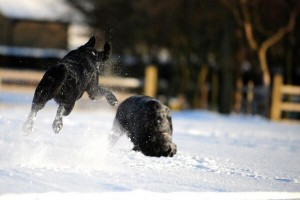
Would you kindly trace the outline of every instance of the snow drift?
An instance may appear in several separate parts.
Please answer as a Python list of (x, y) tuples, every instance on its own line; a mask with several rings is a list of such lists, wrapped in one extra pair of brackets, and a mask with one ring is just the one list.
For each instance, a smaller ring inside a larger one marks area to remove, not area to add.
[(300, 198), (300, 172), (299, 168), (300, 160), (300, 126), (273, 123), (263, 118), (231, 115), (227, 116), (201, 111), (189, 111), (173, 112), (174, 137), (173, 141), (177, 144), (178, 154), (171, 158), (159, 158), (147, 157), (140, 153), (131, 151), (132, 145), (124, 136), (117, 144), (115, 148), (108, 150), (107, 137), (111, 129), (115, 111), (105, 107), (105, 102), (95, 103), (92, 110), (75, 109), (69, 116), (64, 118), (64, 127), (59, 134), (54, 134), (51, 127), (56, 111), (56, 106), (52, 101), (38, 114), (34, 132), (29, 135), (24, 135), (21, 130), (30, 108), (31, 96), (23, 96), (1, 93), (0, 98), (1, 103), (0, 111), (0, 199), (20, 199), (29, 198), (51, 199), (59, 197), (76, 199), (80, 197), (92, 195), (103, 198), (107, 195), (113, 199), (127, 196), (134, 197), (157, 195), (162, 199), (170, 199), (179, 198), (180, 194), (188, 194), (195, 198), (200, 196), (208, 199), (220, 198), (230, 195), (228, 199), (234, 199), (234, 195), (240, 194), (245, 200), (253, 194), (264, 199), (276, 198), (287, 199)]

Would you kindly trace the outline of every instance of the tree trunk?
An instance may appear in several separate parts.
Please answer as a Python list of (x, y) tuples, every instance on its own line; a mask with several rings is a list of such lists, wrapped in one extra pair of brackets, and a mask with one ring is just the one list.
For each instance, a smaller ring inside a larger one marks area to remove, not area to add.
[(267, 49), (270, 48), (262, 45), (259, 49), (258, 52), (259, 62), (262, 70), (263, 76), (263, 82), (264, 86), (267, 86), (267, 88), (270, 84), (270, 73), (268, 68), (267, 57)]
[(267, 50), (272, 46), (282, 39), (287, 33), (291, 32), (294, 28), (296, 19), (298, 12), (297, 10), (291, 12), (288, 24), (284, 27), (280, 28), (277, 32), (264, 41), (261, 45), (258, 51), (259, 60), (263, 75), (263, 82), (265, 86), (269, 86), (270, 84), (270, 74), (267, 61)]

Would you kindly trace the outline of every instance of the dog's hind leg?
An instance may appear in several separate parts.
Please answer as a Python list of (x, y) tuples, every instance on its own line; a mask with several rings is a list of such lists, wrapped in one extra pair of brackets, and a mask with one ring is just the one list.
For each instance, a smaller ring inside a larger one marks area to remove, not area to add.
[(63, 116), (65, 116), (69, 115), (73, 108), (75, 104), (75, 101), (69, 104), (60, 104), (58, 109), (57, 112), (55, 119), (53, 122), (52, 126), (53, 130), (56, 134), (62, 129), (63, 125), (63, 119), (62, 121)]
[(26, 121), (23, 126), (23, 131), (28, 134), (32, 132), (33, 128), (33, 124), (36, 118), (37, 110), (34, 110), (32, 109)]
[(48, 101), (53, 98), (53, 84), (54, 80), (50, 77), (46, 77), (44, 78), (43, 78), (37, 87), (33, 98), (31, 110), (29, 115), (26, 121), (23, 126), (23, 131), (29, 134), (30, 133), (32, 132), (33, 128), (33, 124), (36, 118), (37, 112), (43, 108), (47, 102)]
[(53, 130), (56, 134), (59, 133), (60, 130), (62, 129), (63, 125), (62, 117), (65, 111), (65, 109), (63, 105), (59, 105), (59, 107), (56, 114), (55, 120), (53, 122), (52, 126)]

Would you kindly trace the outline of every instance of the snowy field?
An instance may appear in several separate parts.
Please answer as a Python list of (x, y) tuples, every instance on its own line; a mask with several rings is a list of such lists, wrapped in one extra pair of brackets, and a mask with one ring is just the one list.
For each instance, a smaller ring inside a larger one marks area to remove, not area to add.
[(178, 148), (178, 153), (172, 158), (160, 158), (146, 157), (140, 153), (133, 152), (131, 143), (124, 137), (118, 142), (116, 147), (110, 151), (107, 147), (107, 137), (112, 126), (115, 110), (109, 108), (105, 101), (91, 105), (92, 109), (75, 109), (69, 116), (64, 118), (64, 126), (61, 132), (57, 135), (52, 132), (52, 122), (56, 113), (57, 106), (51, 101), (46, 108), (38, 113), (34, 132), (28, 135), (21, 133), (22, 126), (29, 112), (32, 96), (15, 94), (0, 93), (0, 199), (132, 199), (181, 199), (185, 198), (194, 199), (300, 199), (300, 126), (273, 123), (263, 118), (236, 115), (226, 116), (204, 111), (189, 111), (173, 112), (174, 140)]

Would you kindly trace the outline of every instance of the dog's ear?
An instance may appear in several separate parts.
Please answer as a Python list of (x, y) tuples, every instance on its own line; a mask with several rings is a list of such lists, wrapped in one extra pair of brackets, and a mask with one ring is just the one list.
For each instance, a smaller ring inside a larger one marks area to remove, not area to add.
[(92, 36), (89, 40), (89, 41), (83, 46), (88, 47), (94, 48), (96, 43), (96, 39), (95, 36)]
[(106, 40), (104, 47), (103, 56), (104, 54), (103, 59), (104, 61), (108, 59), (110, 57), (111, 51), (111, 46), (109, 42), (107, 41)]
[(158, 100), (149, 99), (151, 100), (149, 100), (145, 103), (146, 107), (150, 109), (154, 109), (156, 111), (160, 108), (160, 104), (156, 101)]

